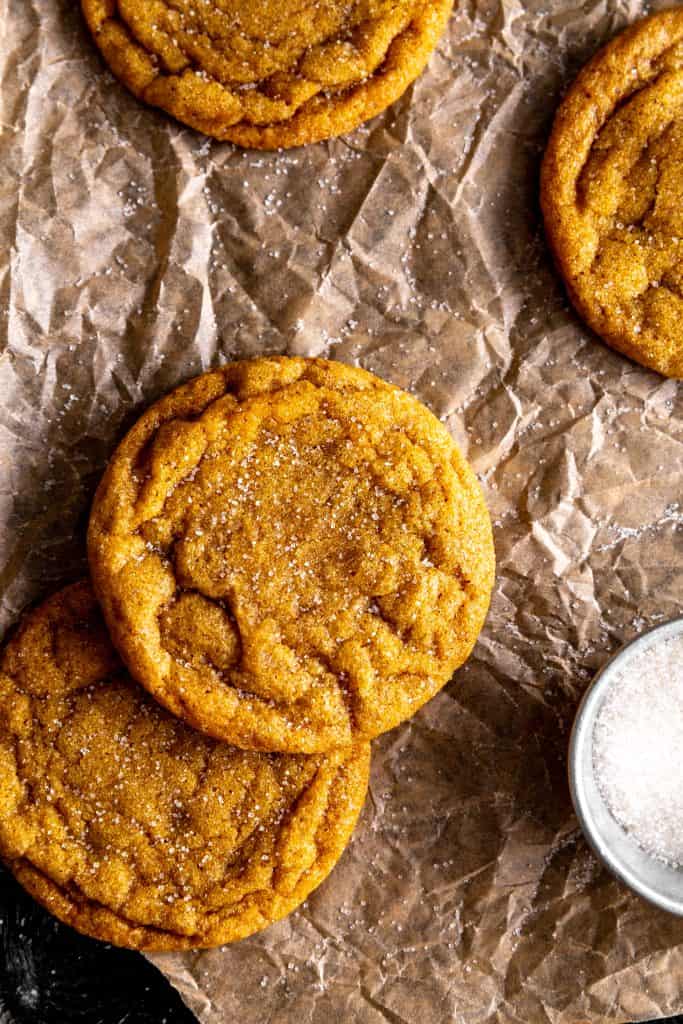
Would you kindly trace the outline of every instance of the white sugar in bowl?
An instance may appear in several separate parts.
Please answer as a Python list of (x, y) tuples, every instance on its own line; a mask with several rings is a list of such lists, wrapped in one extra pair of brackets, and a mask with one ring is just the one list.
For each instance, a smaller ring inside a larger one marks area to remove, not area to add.
[(569, 749), (569, 782), (575, 810), (583, 831), (594, 852), (620, 880), (651, 903), (674, 914), (683, 915), (683, 616), (655, 627), (622, 648), (597, 674), (580, 704), (573, 727)]

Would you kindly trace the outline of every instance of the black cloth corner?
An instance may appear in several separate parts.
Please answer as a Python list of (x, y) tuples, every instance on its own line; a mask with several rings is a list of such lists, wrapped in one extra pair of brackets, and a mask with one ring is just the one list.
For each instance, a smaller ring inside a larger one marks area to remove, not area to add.
[(196, 1024), (195, 1018), (159, 972), (140, 955), (86, 938), (58, 922), (33, 901), (4, 869), (0, 869), (0, 1024)]

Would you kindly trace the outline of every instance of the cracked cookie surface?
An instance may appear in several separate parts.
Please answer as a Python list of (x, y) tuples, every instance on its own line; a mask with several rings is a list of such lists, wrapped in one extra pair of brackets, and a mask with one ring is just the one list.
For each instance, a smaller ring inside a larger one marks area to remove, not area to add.
[(115, 75), (138, 97), (204, 133), (248, 147), (271, 149), (306, 144), (350, 131), (394, 102), (423, 70), (451, 12), (453, 0), (282, 0), (277, 4), (261, 0), (81, 0), (84, 14), (97, 44)]
[(28, 614), (5, 648), (0, 661), (0, 853), (22, 885), (57, 916), (86, 934), (139, 950), (176, 950), (221, 944), (245, 937), (292, 911), (327, 876), (349, 839), (366, 793), (370, 758), (368, 745), (316, 757), (245, 752), (212, 740), (167, 713), (130, 678), (113, 649), (89, 582), (67, 587)]
[(640, 363), (673, 378), (683, 378), (683, 8), (659, 13), (630, 27), (595, 56), (578, 77), (558, 111), (543, 164), (541, 198), (548, 238), (572, 301), (585, 320), (608, 344)]
[(169, 709), (210, 734), (248, 749), (316, 752), (373, 737), (410, 716), (448, 681), (472, 650), (487, 611), (495, 568), (490, 521), (477, 480), (442, 424), (415, 398), (362, 370), (330, 361), (284, 357), (237, 362), (187, 383), (148, 409), (115, 452), (94, 500), (89, 529), (89, 557), (94, 583), (115, 643), (133, 675)]

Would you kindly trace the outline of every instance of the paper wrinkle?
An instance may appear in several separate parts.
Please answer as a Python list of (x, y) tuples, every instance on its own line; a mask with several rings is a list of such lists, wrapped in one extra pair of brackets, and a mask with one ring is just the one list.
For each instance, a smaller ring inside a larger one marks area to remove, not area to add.
[(210, 141), (139, 104), (104, 69), (73, 2), (5, 0), (0, 41), (0, 492), (0, 611), (6, 628), (24, 606), (85, 571), (84, 532), (93, 491), (115, 442), (149, 402), (192, 375), (230, 359), (268, 352), (328, 355), (361, 365), (412, 391), (443, 418), (484, 482), (495, 528), (499, 571), (490, 616), (474, 655), (450, 685), (409, 723), (376, 741), (370, 794), (354, 840), (330, 879), (290, 918), (231, 948), (153, 958), (203, 1022), (411, 1024), (561, 1024), (653, 1018), (683, 1010), (678, 979), (683, 968), (683, 922), (648, 907), (607, 875), (588, 852), (571, 811), (565, 775), (568, 732), (577, 702), (595, 670), (625, 639), (680, 610), (683, 442), (681, 389), (609, 351), (572, 314), (544, 244), (537, 197), (540, 160), (556, 103), (577, 69), (613, 33), (646, 11), (640, 0), (470, 0), (460, 3), (427, 71), (392, 110), (344, 139), (280, 154), (244, 153)]

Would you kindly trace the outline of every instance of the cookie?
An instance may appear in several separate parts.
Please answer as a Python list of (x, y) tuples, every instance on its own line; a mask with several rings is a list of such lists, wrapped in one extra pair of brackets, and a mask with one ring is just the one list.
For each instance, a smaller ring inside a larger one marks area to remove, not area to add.
[(249, 753), (209, 739), (168, 714), (130, 678), (114, 652), (89, 582), (65, 588), (28, 615), (5, 649), (0, 662), (0, 853), (21, 884), (59, 919), (94, 937), (139, 950), (177, 950), (228, 943), (257, 931), (293, 910), (327, 875), (344, 849), (364, 800), (369, 770), (369, 746), (318, 757)]
[(421, 74), (453, 8), (453, 0), (283, 0), (275, 5), (265, 0), (229, 0), (219, 5), (197, 0), (82, 0), (83, 10), (94, 39), (114, 74), (140, 99), (159, 107), (187, 125), (214, 137), (265, 150), (313, 142), (345, 133), (385, 110)]
[(645, 366), (672, 377), (683, 378), (683, 8), (678, 7), (642, 20), (626, 30), (595, 56), (578, 77), (558, 111), (542, 168), (541, 199), (548, 239), (574, 305), (590, 326), (611, 346)]
[(355, 128), (393, 103), (423, 70), (449, 17), (454, 0), (280, 0), (225, 0), (221, 4), (189, 0), (81, 0), (84, 14), (97, 44), (114, 74), (139, 98), (170, 113), (184, 123), (211, 136), (243, 146), (264, 149), (296, 146), (333, 137)]
[(285, 357), (239, 362), (192, 380), (149, 408), (116, 450), (94, 499), (88, 536), (91, 573), (112, 637), (133, 675), (167, 708), (203, 731), (243, 748), (314, 753), (378, 735), (411, 715), (448, 681), (469, 654), (485, 619), (493, 580), (494, 562), (490, 520), (477, 480), (442, 424), (416, 399), (360, 369), (329, 361)]

